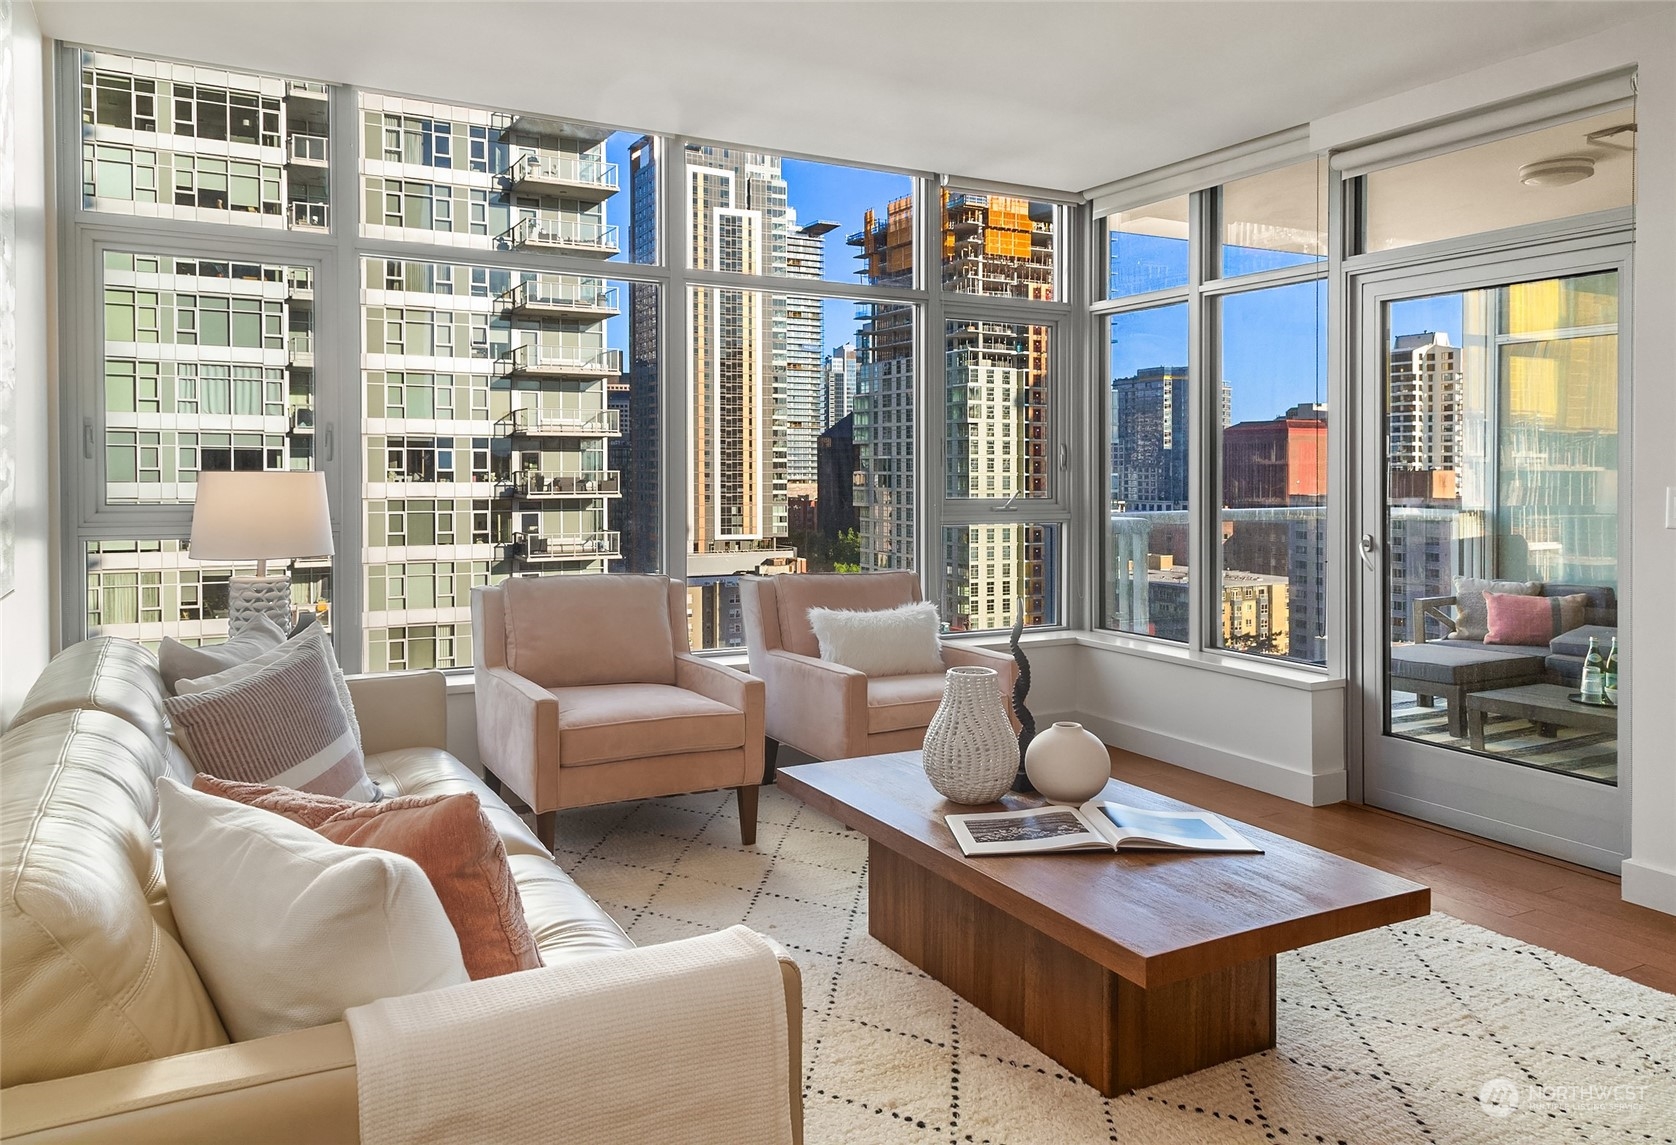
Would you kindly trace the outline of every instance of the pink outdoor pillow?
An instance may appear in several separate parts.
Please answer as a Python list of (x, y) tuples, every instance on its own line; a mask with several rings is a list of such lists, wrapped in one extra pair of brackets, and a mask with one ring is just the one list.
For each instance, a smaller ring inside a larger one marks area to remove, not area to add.
[(1488, 617), (1488, 628), (1483, 644), (1547, 646), (1554, 637), (1583, 625), (1589, 598), (1584, 594), (1555, 597), (1485, 593)]

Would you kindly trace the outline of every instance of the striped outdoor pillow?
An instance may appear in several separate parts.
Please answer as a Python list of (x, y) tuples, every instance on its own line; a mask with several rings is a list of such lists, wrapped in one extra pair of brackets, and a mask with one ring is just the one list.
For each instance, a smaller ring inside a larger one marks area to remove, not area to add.
[(366, 774), (362, 752), (338, 691), (333, 671), (317, 641), (297, 640), (282, 646), (283, 652), (264, 669), (208, 691), (169, 698), (164, 702), (176, 739), (197, 770), (223, 779), (288, 787), (340, 798), (367, 801), (378, 799), (378, 790)]

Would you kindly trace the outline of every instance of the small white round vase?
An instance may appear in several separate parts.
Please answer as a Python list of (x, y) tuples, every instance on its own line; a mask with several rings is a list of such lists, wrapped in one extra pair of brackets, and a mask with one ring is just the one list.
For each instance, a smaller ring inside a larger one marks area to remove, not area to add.
[(1076, 722), (1057, 722), (1033, 738), (1025, 754), (1025, 771), (1032, 787), (1052, 803), (1081, 804), (1100, 792), (1110, 777), (1111, 761), (1104, 743)]

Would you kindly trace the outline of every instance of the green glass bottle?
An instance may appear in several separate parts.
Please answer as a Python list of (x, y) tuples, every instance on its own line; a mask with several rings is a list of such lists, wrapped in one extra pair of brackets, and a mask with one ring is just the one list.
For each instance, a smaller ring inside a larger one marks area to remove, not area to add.
[(1617, 638), (1614, 636), (1602, 666), (1601, 676), (1603, 695), (1607, 702), (1615, 704), (1617, 699), (1618, 679), (1619, 674), (1618, 661)]
[(1603, 702), (1602, 687), (1602, 676), (1603, 660), (1595, 637), (1591, 636), (1589, 642), (1580, 680), (1580, 697), (1584, 702), (1598, 704)]

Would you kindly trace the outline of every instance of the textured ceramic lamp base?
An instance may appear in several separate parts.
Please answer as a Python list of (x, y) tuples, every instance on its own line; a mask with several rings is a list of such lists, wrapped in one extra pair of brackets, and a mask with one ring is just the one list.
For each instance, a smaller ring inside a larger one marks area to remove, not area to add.
[(284, 632), (290, 631), (292, 609), (289, 578), (284, 576), (263, 578), (249, 577), (233, 577), (229, 586), (229, 635), (235, 635), (258, 616), (267, 616)]

